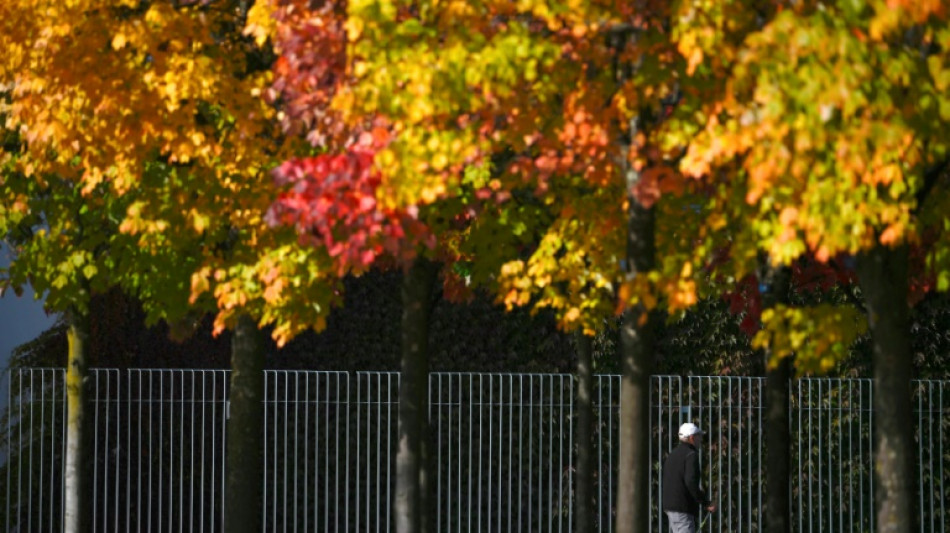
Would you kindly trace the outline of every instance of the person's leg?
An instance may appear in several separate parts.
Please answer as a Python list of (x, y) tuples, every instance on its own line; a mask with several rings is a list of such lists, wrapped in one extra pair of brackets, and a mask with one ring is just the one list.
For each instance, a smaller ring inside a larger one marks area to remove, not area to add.
[(696, 517), (690, 514), (670, 511), (666, 511), (670, 526), (671, 533), (696, 533), (697, 530)]

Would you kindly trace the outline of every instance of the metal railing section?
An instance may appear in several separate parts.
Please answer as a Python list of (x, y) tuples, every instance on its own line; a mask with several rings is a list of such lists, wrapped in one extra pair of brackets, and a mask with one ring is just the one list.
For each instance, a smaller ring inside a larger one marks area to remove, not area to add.
[[(435, 373), (430, 375), (426, 475), (432, 488), (431, 515), (437, 532), (573, 531), (576, 451), (576, 390), (573, 375), (551, 374)], [(229, 370), (133, 370), (93, 369), (87, 445), (92, 459), (89, 498), (94, 531), (219, 531), (224, 513), (225, 460)], [(265, 373), (262, 474), (264, 531), (390, 531), (394, 523), (391, 506), (395, 490), (399, 373), (386, 372), (269, 371)], [(753, 532), (762, 530), (765, 443), (763, 378), (653, 376), (650, 393), (651, 531), (667, 531), (659, 486), (664, 458), (676, 444), (678, 424), (690, 419), (708, 431), (701, 456), (704, 480), (720, 509), (706, 521), (703, 531)], [(872, 383), (865, 379), (808, 378), (792, 382), (790, 407), (792, 477), (789, 481), (793, 531), (873, 531)], [(8, 372), (5, 380), (7, 407), (0, 425), (0, 481), (5, 483), (0, 521), (7, 531), (60, 531), (63, 511), (63, 461), (65, 434), (64, 370), (60, 369), (21, 369)], [(950, 482), (950, 381), (914, 381), (917, 494), (921, 532), (942, 532), (949, 528), (946, 497)], [(613, 532), (617, 473), (620, 376), (595, 376), (594, 417), (595, 499), (593, 503), (598, 531)]]

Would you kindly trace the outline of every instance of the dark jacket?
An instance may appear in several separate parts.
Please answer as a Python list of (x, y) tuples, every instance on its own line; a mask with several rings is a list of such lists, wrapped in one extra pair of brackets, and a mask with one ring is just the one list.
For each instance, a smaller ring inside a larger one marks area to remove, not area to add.
[(662, 502), (663, 510), (685, 513), (698, 516), (701, 504), (710, 505), (704, 492), (700, 487), (699, 453), (693, 445), (682, 441), (670, 454), (663, 465), (662, 492)]

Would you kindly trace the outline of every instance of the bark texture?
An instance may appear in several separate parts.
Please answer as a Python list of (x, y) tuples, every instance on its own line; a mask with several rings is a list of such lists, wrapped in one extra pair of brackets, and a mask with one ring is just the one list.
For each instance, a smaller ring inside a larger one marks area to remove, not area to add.
[(428, 344), (429, 319), (433, 287), (437, 277), (438, 270), (436, 264), (424, 258), (418, 258), (405, 273), (402, 288), (402, 348), (398, 416), (397, 484), (394, 506), (397, 533), (414, 533), (427, 531), (432, 528), (427, 509), (429, 485), (426, 464), (424, 439), (427, 432)]
[(577, 456), (576, 487), (576, 533), (592, 533), (594, 529), (594, 509), (595, 501), (593, 495), (593, 411), (592, 399), (593, 391), (592, 358), (592, 340), (579, 329), (575, 334), (575, 350), (577, 359), (576, 376), (578, 384), (577, 393)]
[(89, 335), (88, 321), (85, 315), (71, 310), (68, 314), (69, 326), (67, 335), (68, 341), (68, 355), (66, 377), (67, 409), (66, 447), (64, 462), (64, 521), (63, 528), (65, 533), (78, 533), (89, 529), (89, 506), (85, 497), (88, 493), (89, 480), (86, 474), (85, 448), (84, 443), (87, 424), (86, 416), (87, 404), (87, 394), (86, 390), (88, 367), (88, 362), (85, 348)]
[(226, 450), (227, 470), (225, 495), (224, 531), (231, 533), (260, 532), (262, 527), (262, 490), (263, 434), (262, 430), (265, 346), (264, 336), (250, 316), (242, 315), (238, 320), (232, 339), (232, 350), (230, 392), (230, 416), (228, 421)]
[(914, 455), (910, 380), (912, 376), (908, 295), (908, 252), (906, 246), (891, 248), (879, 246), (858, 257), (858, 270), (860, 286), (866, 301), (873, 353), (874, 432), (875, 442), (876, 531), (883, 533), (909, 533), (917, 520), (917, 512), (914, 505)]
[[(617, 533), (648, 532), (650, 518), (649, 497), (649, 474), (650, 468), (649, 445), (650, 433), (649, 418), (650, 380), (653, 368), (655, 336), (654, 313), (637, 305), (624, 313), (620, 332), (621, 386), (619, 435), (620, 439), (616, 528)], [(631, 194), (629, 217), (626, 266), (629, 278), (653, 269), (655, 259), (654, 222), (654, 211), (643, 207)], [(627, 169), (628, 190), (632, 190), (640, 177), (634, 169)]]
[(765, 529), (766, 533), (790, 533), (790, 516), (789, 497), (790, 472), (789, 393), (789, 385), (791, 377), (791, 359), (783, 358), (776, 366), (768, 369), (766, 373), (765, 396), (766, 411), (765, 430), (765, 472), (766, 476)]
[[(771, 352), (767, 349), (763, 354), (766, 371), (765, 394), (766, 417), (765, 422), (765, 475), (766, 479), (765, 494), (765, 532), (770, 533), (790, 533), (790, 524), (789, 489), (791, 456), (790, 451), (790, 384), (792, 364), (790, 358), (784, 358), (774, 366), (770, 366)], [(790, 284), (790, 272), (788, 267), (773, 267), (765, 265), (766, 273), (763, 280), (766, 289), (763, 295), (763, 308), (770, 308), (780, 304), (787, 304)]]

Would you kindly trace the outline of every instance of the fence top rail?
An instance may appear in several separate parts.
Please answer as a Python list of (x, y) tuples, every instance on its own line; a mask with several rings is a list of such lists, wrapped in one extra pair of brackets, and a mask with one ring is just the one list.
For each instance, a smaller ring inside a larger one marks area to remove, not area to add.
[[(518, 372), (479, 372), (433, 371), (429, 376), (444, 377), (535, 377), (561, 379), (573, 379), (576, 375), (569, 373)], [(118, 373), (124, 371), (131, 373), (156, 374), (182, 373), (193, 374), (230, 374), (230, 369), (148, 368), (130, 368), (99, 367), (89, 369), (89, 373)], [(289, 369), (264, 369), (265, 374), (308, 374), (345, 376), (352, 374), (358, 376), (398, 376), (400, 371), (364, 371)], [(654, 380), (666, 380), (695, 381), (699, 380), (722, 381), (760, 381), (766, 379), (761, 376), (724, 376), (678, 375), (658, 374), (650, 376)], [(814, 383), (827, 384), (838, 384), (859, 383), (863, 385), (873, 384), (873, 378), (817, 377), (808, 377), (792, 378), (790, 382), (805, 385)], [(4, 369), (6, 375), (53, 372), (66, 373), (65, 367), (24, 367)], [(913, 385), (937, 386), (950, 386), (950, 379), (934, 379), (911, 379)], [(593, 374), (593, 379), (618, 379), (623, 376), (617, 374)]]
[(429, 374), (433, 376), (448, 376), (452, 377), (456, 376), (471, 377), (499, 376), (504, 377), (545, 377), (566, 379), (575, 377), (569, 373), (551, 373), (529, 372), (447, 372), (437, 371)]
[[(319, 370), (295, 369), (265, 369), (264, 373), (289, 374), (308, 374), (331, 375), (347, 375), (351, 372), (345, 371)], [(225, 372), (230, 372), (230, 370), (226, 368)]]

